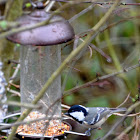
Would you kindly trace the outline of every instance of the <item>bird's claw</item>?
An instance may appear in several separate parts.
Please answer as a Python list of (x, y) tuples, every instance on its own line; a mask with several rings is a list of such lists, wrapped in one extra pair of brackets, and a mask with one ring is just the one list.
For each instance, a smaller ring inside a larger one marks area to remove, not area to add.
[(85, 132), (86, 136), (90, 136), (91, 135), (90, 130), (88, 130)]
[(90, 128), (85, 132), (86, 136), (90, 136), (91, 134), (91, 130), (93, 130), (93, 128)]

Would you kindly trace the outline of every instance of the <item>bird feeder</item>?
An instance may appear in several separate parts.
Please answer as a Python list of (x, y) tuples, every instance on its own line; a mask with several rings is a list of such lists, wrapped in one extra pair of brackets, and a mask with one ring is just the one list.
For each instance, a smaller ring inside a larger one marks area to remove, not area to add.
[[(27, 103), (31, 103), (37, 95), (38, 93), (52, 74), (60, 66), (61, 62), (61, 44), (65, 43), (69, 41), (74, 38), (74, 33), (73, 29), (67, 20), (66, 20), (60, 16), (56, 15), (51, 18), (49, 24), (39, 27), (26, 31), (21, 32), (8, 36), (8, 39), (12, 41), (13, 42), (21, 44), (20, 51), (20, 65), (21, 63), (20, 80), (21, 102)], [(60, 74), (57, 78), (45, 93), (43, 98), (42, 98), (39, 103), (44, 107), (40, 110), (41, 113), (45, 113), (49, 106), (55, 102), (58, 98), (61, 98), (61, 76)], [(42, 9), (37, 9), (31, 13), (27, 15), (24, 15), (18, 19), (16, 20), (20, 23), (20, 27), (25, 27), (25, 28), (36, 24), (40, 22), (47, 21), (52, 15), (51, 13), (47, 13)], [(60, 118), (61, 118), (61, 100), (60, 100), (52, 107), (49, 113)], [(25, 108), (22, 108), (22, 112), (23, 110)]]

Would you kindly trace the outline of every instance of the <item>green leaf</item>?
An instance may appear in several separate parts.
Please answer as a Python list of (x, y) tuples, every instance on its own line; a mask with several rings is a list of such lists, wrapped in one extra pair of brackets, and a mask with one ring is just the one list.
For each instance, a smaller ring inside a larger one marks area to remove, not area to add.
[(25, 7), (30, 8), (32, 6), (31, 3), (27, 3), (26, 2)]
[(132, 102), (135, 102), (136, 101), (135, 98), (132, 98)]
[(0, 24), (1, 28), (5, 30), (6, 28), (7, 30), (7, 22), (5, 21), (1, 21)]
[(16, 44), (17, 48), (18, 47), (22, 46), (20, 44)]

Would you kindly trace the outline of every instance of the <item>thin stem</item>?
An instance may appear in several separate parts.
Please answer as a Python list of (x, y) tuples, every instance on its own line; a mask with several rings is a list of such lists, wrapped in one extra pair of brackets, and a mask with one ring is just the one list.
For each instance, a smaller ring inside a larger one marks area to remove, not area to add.
[[(82, 3), (91, 3), (99, 5), (111, 5), (115, 3), (113, 2), (95, 2), (95, 0), (90, 0), (84, 1), (78, 0), (80, 1), (77, 0), (76, 2), (73, 0), (65, 1), (67, 0), (50, 0), (53, 1), (60, 2), (73, 3), (77, 4)], [(140, 6), (140, 3), (130, 3), (120, 2), (119, 5), (129, 5), (136, 6)]]
[[(119, 60), (119, 58), (118, 58), (113, 45), (112, 44), (111, 40), (110, 42), (108, 31), (106, 31), (105, 34), (105, 36), (108, 48), (109, 51), (115, 66), (118, 71), (120, 71), (122, 68), (121, 64)], [(134, 93), (134, 89), (132, 85), (132, 84), (125, 73), (121, 75), (124, 80), (125, 81), (127, 86), (130, 91), (132, 91), (133, 96), (135, 92)]]
[(38, 105), (35, 105), (27, 103), (23, 103), (12, 101), (8, 101), (6, 102), (0, 102), (0, 104), (4, 104), (3, 105), (5, 104), (11, 106), (16, 106), (28, 108), (36, 109), (40, 109), (42, 107)]
[(99, 77), (97, 78), (99, 79), (93, 79), (92, 81), (88, 82), (87, 83), (76, 87), (71, 89), (64, 92), (64, 94), (72, 93), (77, 91), (83, 88), (88, 87), (94, 85), (92, 84), (98, 81), (104, 80), (108, 78), (110, 78), (117, 75), (124, 73), (129, 71), (140, 67), (140, 64), (136, 64), (136, 65), (131, 66), (127, 68), (121, 70), (110, 74)]
[[(137, 102), (129, 107), (125, 115), (116, 123), (104, 137), (99, 140), (106, 140), (111, 133), (120, 125), (120, 122), (121, 124), (123, 120), (124, 122), (124, 120), (127, 116), (127, 115), (133, 111), (136, 107), (140, 106), (140, 101), (138, 102)], [(115, 140), (117, 140), (116, 138)]]
[(93, 4), (91, 5), (77, 14), (75, 15), (70, 19), (69, 20), (70, 23), (78, 18), (89, 11), (92, 10), (95, 5)]

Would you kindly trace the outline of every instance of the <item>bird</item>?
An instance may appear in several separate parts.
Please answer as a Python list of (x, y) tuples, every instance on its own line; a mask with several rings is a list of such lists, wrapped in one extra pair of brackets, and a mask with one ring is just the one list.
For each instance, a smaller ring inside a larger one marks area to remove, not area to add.
[(109, 117), (114, 113), (123, 112), (121, 111), (125, 111), (128, 109), (124, 108), (116, 108), (100, 107), (86, 107), (82, 105), (75, 105), (71, 106), (69, 110), (65, 113), (65, 115), (70, 117), (74, 119), (76, 121), (83, 125), (85, 127), (89, 129), (85, 132), (87, 136), (91, 136), (90, 131), (94, 129), (98, 129), (101, 128), (102, 124), (106, 123), (105, 122), (108, 118)]

